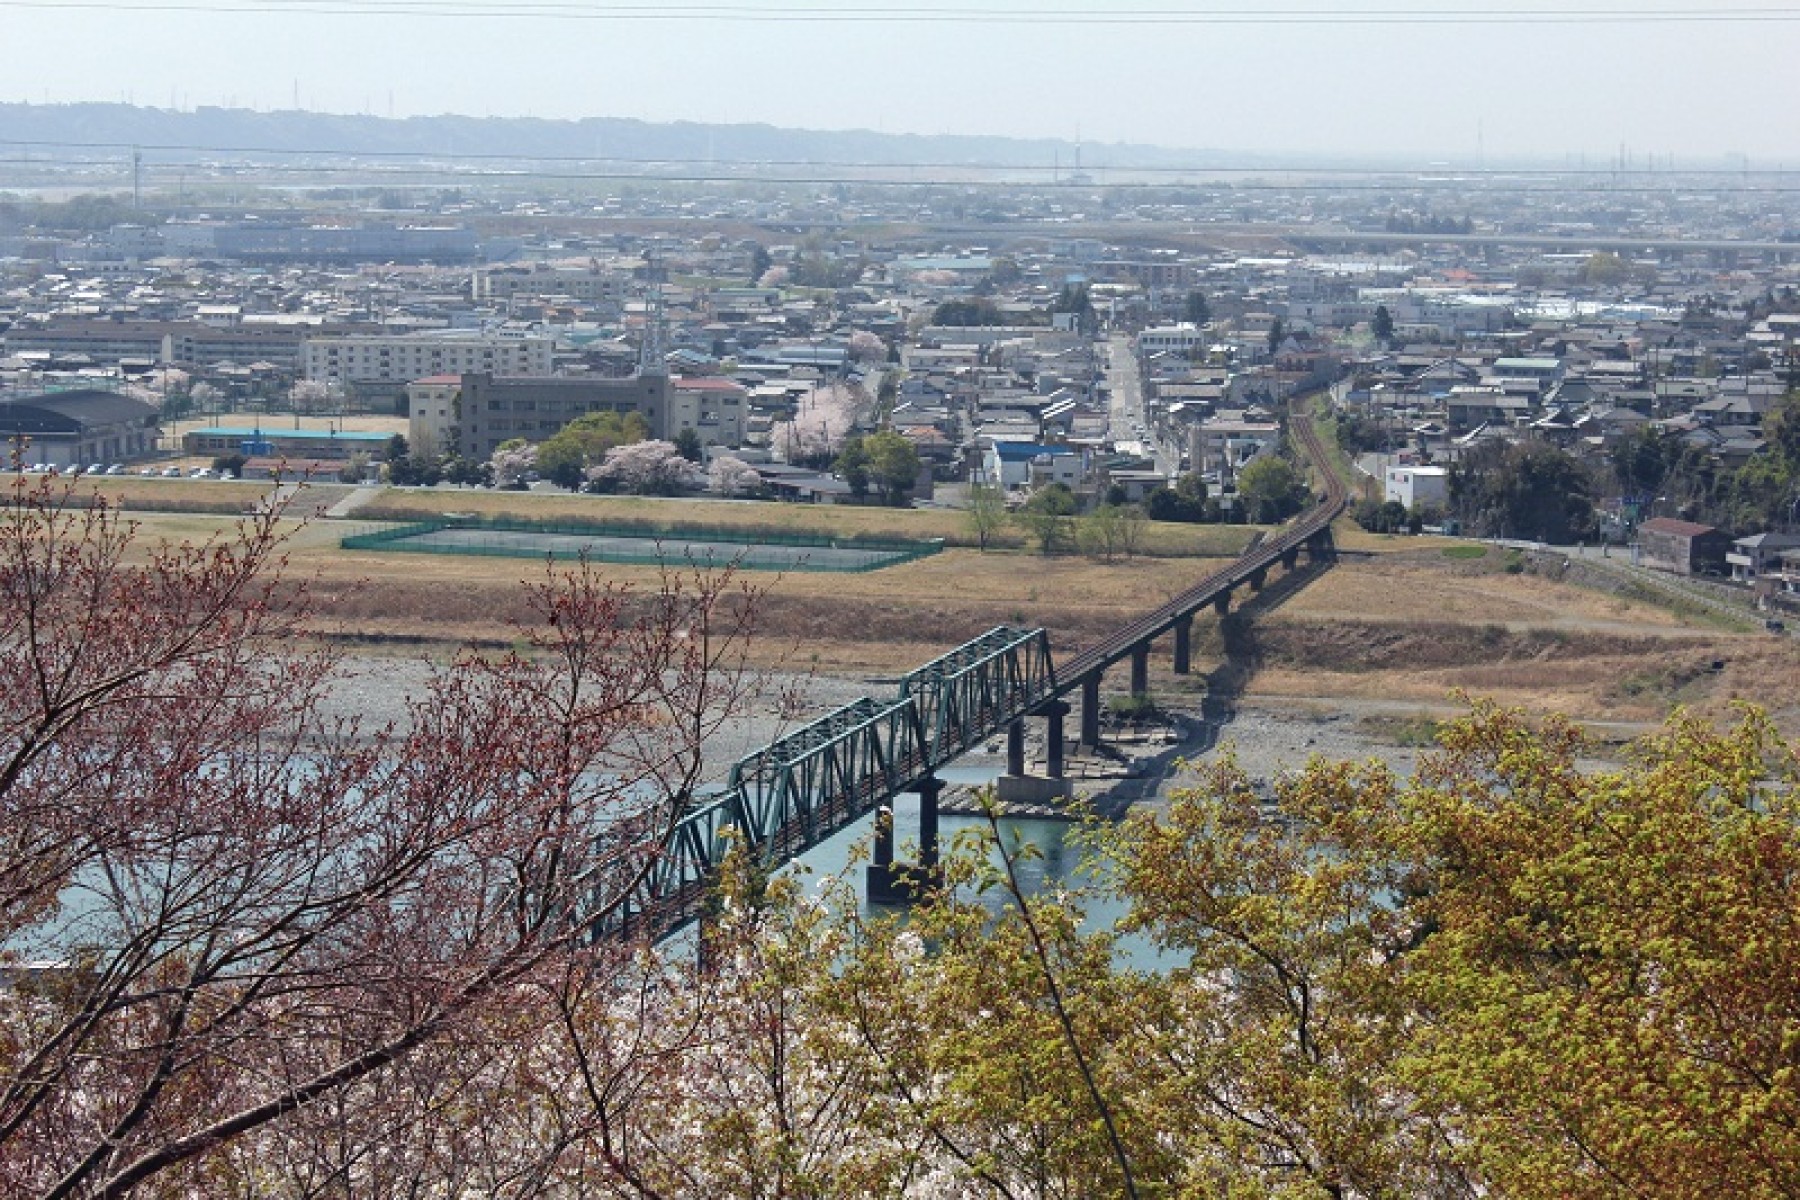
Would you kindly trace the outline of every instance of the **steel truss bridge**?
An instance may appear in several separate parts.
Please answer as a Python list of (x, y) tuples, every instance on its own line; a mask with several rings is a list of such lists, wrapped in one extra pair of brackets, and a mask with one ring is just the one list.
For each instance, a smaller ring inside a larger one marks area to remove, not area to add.
[(1066, 662), (1059, 679), (1046, 630), (997, 627), (908, 674), (891, 699), (861, 698), (742, 758), (732, 768), (722, 791), (679, 816), (637, 884), (593, 931), (595, 938), (661, 938), (703, 914), (727, 852), (737, 843), (759, 863), (785, 863), (888, 804), (903, 791), (921, 793), (920, 865), (915, 868), (892, 863), (892, 827), (878, 828), (871, 888), (894, 872), (905, 895), (906, 874), (935, 868), (938, 770), (1004, 731), (1008, 737), (1008, 773), (1023, 774), (1022, 720), (1033, 715), (1048, 718), (1049, 773), (1062, 775), (1062, 718), (1071, 708), (1060, 697), (1081, 690), (1083, 744), (1098, 743), (1099, 683), (1108, 666), (1130, 658), (1133, 692), (1145, 691), (1149, 645), (1173, 630), (1175, 670), (1188, 671), (1189, 628), (1195, 615), (1208, 606), (1224, 613), (1237, 586), (1260, 590), (1268, 572), (1277, 562), (1292, 571), (1304, 549), (1312, 558), (1330, 553), (1330, 523), (1344, 508), (1347, 498), (1306, 416), (1294, 416), (1289, 429), (1325, 481), (1324, 499), (1272, 537), (1257, 540), (1240, 558)]

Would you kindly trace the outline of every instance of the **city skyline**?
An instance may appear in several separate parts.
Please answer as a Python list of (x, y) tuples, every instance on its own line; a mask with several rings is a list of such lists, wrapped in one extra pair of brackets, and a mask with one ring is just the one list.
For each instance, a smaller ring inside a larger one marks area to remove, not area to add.
[(1556, 160), (1676, 167), (1746, 155), (1757, 167), (1800, 166), (1800, 137), (1784, 118), (1799, 97), (1787, 65), (1800, 49), (1800, 8), (1597, 1), (1581, 8), (1455, 0), (1380, 9), (1341, 3), (1259, 10), (1143, 2), (1128, 9), (1041, 0), (850, 8), (805, 3), (587, 7), (544, 0), (123, 0), (87, 5), (0, 0), (0, 34), (10, 46), (40, 49), (15, 56), (0, 101), (108, 101), (184, 109), (204, 106), (411, 115), (602, 117), (918, 134), (966, 134), (1338, 157), (1430, 156), (1464, 163)]

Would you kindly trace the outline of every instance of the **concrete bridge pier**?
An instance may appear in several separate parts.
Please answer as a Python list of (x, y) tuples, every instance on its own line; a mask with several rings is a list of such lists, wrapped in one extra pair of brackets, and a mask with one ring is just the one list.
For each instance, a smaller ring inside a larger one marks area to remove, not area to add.
[(1101, 673), (1097, 671), (1081, 679), (1081, 704), (1080, 727), (1078, 742), (1082, 746), (1090, 749), (1098, 746), (1100, 739), (1100, 691)]
[(1247, 578), (1252, 593), (1259, 593), (1266, 583), (1267, 571), (1266, 567), (1256, 569)]
[(1142, 696), (1148, 693), (1148, 666), (1149, 648), (1148, 643), (1140, 643), (1130, 651), (1130, 692), (1132, 696)]
[(1230, 613), (1231, 593), (1228, 589), (1213, 597), (1212, 605), (1217, 615), (1223, 617)]
[(1294, 546), (1282, 551), (1280, 558), (1285, 572), (1292, 572), (1297, 568), (1300, 550), (1298, 546)]
[[(1045, 772), (1042, 776), (1025, 774), (1022, 727), (1018, 721), (1009, 726), (1007, 773), (996, 780), (995, 791), (999, 800), (1011, 802), (1044, 803), (1067, 797), (1071, 794), (1069, 781), (1066, 776), (1066, 756), (1064, 720), (1072, 708), (1061, 701), (1052, 701), (1038, 711), (1045, 719)], [(1014, 751), (1015, 729), (1019, 731), (1016, 755)]]
[(1191, 641), (1192, 619), (1191, 615), (1180, 620), (1173, 626), (1174, 639), (1173, 660), (1173, 672), (1178, 675), (1188, 675), (1191, 671)]
[(928, 776), (915, 786), (920, 798), (919, 863), (896, 862), (894, 858), (894, 815), (891, 807), (884, 806), (877, 810), (873, 860), (866, 870), (865, 885), (868, 902), (880, 904), (907, 904), (915, 902), (941, 881), (939, 833), (942, 780)]

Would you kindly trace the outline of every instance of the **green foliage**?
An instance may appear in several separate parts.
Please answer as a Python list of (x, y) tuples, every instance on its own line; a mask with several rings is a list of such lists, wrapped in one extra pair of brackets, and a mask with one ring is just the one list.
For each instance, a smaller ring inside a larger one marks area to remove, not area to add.
[(1195, 290), (1188, 293), (1184, 303), (1184, 319), (1197, 327), (1204, 327), (1211, 319), (1210, 307), (1206, 294), (1201, 291)]
[(753, 285), (759, 281), (762, 277), (772, 266), (772, 259), (766, 247), (760, 243), (755, 243), (749, 253), (748, 276), (749, 282)]
[(1473, 534), (1565, 544), (1592, 535), (1594, 517), (1591, 499), (1592, 483), (1586, 468), (1567, 453), (1546, 443), (1533, 441), (1519, 443), (1487, 442), (1452, 464), (1448, 480), (1450, 508)]
[(692, 427), (684, 427), (674, 435), (672, 442), (681, 456), (691, 462), (700, 462), (703, 456), (703, 447), (698, 433)]
[(1106, 503), (1099, 506), (1081, 520), (1077, 538), (1085, 553), (1107, 562), (1134, 557), (1140, 546), (1146, 517), (1143, 509), (1135, 505)]
[(961, 327), (1006, 325), (1007, 318), (993, 301), (978, 297), (971, 299), (960, 299), (944, 301), (937, 306), (932, 315), (931, 323), (935, 325)]
[(1144, 511), (1149, 519), (1167, 522), (1198, 523), (1216, 521), (1219, 516), (1218, 504), (1209, 497), (1206, 483), (1198, 472), (1190, 472), (1180, 477), (1173, 488), (1164, 486), (1152, 490), (1145, 496)]
[(1255, 523), (1271, 523), (1283, 520), (1301, 510), (1308, 501), (1310, 493), (1300, 473), (1286, 460), (1273, 455), (1265, 455), (1252, 460), (1237, 476), (1237, 494), (1246, 520)]
[(1037, 489), (1015, 513), (1014, 518), (1038, 546), (1041, 554), (1052, 554), (1068, 542), (1077, 505), (1074, 495), (1066, 485), (1053, 483)]
[(1379, 502), (1372, 499), (1364, 499), (1356, 504), (1351, 511), (1352, 518), (1361, 527), (1372, 532), (1383, 533), (1403, 533), (1412, 531), (1412, 520), (1405, 506), (1396, 501)]
[(608, 450), (647, 439), (651, 432), (647, 420), (639, 413), (595, 412), (576, 418), (560, 431), (540, 444), (535, 467), (542, 476), (565, 488), (578, 489), (583, 485), (585, 468), (602, 463)]
[(1370, 331), (1377, 341), (1385, 344), (1394, 337), (1395, 325), (1391, 314), (1385, 305), (1378, 305), (1370, 322)]
[(993, 537), (1006, 522), (1007, 514), (1004, 493), (999, 487), (983, 484), (973, 484), (968, 491), (968, 505), (966, 511), (966, 521), (976, 538), (979, 549), (985, 551)]

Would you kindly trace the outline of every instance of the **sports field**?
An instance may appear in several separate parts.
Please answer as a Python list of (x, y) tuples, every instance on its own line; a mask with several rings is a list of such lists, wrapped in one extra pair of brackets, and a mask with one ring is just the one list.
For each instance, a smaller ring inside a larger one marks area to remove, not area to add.
[(793, 571), (866, 572), (911, 561), (941, 551), (940, 542), (865, 541), (788, 535), (762, 537), (731, 530), (700, 531), (660, 534), (619, 528), (491, 524), (433, 523), (405, 526), (344, 538), (345, 549), (527, 558), (587, 559), (598, 562)]

